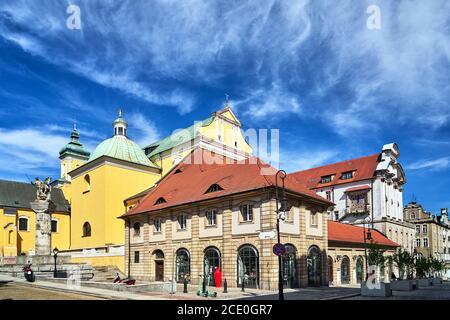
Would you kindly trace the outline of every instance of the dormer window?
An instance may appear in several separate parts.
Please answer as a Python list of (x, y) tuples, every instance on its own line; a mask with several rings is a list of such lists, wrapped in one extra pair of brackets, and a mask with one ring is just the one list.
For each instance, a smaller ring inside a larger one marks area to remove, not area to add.
[(155, 206), (156, 205), (162, 204), (168, 202), (162, 197), (161, 197), (155, 202)]
[(219, 186), (221, 185), (216, 184), (214, 184), (210, 186), (206, 192), (207, 193), (216, 192), (224, 189), (221, 187)]
[(322, 183), (330, 183), (332, 180), (332, 175), (328, 175), (326, 176), (322, 176), (320, 182), (320, 183), (324, 184)]
[(346, 172), (342, 173), (341, 179), (343, 180), (347, 180), (353, 178), (353, 171), (348, 171), (350, 172)]

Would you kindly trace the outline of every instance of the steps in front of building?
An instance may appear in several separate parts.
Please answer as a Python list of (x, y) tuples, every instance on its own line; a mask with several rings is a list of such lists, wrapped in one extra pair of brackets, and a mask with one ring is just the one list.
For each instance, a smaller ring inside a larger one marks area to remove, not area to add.
[(127, 278), (126, 277), (126, 275), (121, 272), (116, 266), (95, 266), (93, 271), (94, 275), (94, 276), (91, 281), (100, 282), (113, 282), (115, 278), (116, 279), (118, 273), (121, 279)]

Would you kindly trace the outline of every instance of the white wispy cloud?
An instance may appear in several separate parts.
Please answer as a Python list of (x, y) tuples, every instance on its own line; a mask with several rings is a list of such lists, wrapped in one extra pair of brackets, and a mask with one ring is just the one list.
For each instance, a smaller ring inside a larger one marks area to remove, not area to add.
[(311, 168), (315, 167), (329, 163), (333, 163), (340, 152), (335, 150), (315, 150), (314, 153), (310, 152), (300, 151), (301, 152), (293, 151), (288, 151), (282, 152), (281, 164), (288, 173)]
[(416, 162), (410, 164), (406, 166), (406, 169), (411, 170), (421, 170), (425, 169), (432, 170), (441, 170), (446, 169), (450, 167), (450, 157), (446, 156), (448, 157), (443, 157), (435, 159), (432, 159), (420, 160)]
[(270, 119), (271, 116), (275, 114), (283, 114), (287, 117), (293, 114), (299, 115), (301, 112), (301, 104), (297, 96), (284, 90), (279, 84), (273, 83), (271, 88), (267, 90), (258, 90), (242, 100), (235, 101), (233, 104), (233, 109), (237, 112), (242, 113), (246, 116), (258, 119)]
[(139, 113), (135, 113), (130, 115), (130, 124), (132, 124), (131, 128), (133, 131), (132, 138), (139, 146), (144, 147), (160, 139), (161, 138), (161, 134), (159, 130), (157, 125), (152, 121), (146, 118), (143, 114)]
[(370, 30), (366, 28), (366, 8), (374, 2), (370, 0), (333, 2), (305, 0), (291, 1), (231, 1), (171, 0), (106, 2), (89, 0), (78, 1), (82, 16), (82, 30), (68, 30), (65, 26), (66, 2), (56, 1), (32, 2), (23, 0), (0, 3), (0, 32), (2, 37), (17, 44), (27, 51), (107, 87), (122, 91), (152, 104), (174, 106), (182, 114), (194, 110), (197, 98), (190, 86), (226, 89), (230, 85), (222, 80), (226, 77), (236, 78), (240, 97), (236, 104), (242, 114), (249, 119), (272, 120), (275, 113), (315, 119), (345, 137), (369, 129), (375, 133), (386, 125), (386, 119), (394, 119), (401, 125), (413, 123), (423, 128), (436, 130), (449, 123), (450, 73), (449, 2), (445, 0), (424, 1), (420, 0), (376, 1), (381, 8), (382, 30)]

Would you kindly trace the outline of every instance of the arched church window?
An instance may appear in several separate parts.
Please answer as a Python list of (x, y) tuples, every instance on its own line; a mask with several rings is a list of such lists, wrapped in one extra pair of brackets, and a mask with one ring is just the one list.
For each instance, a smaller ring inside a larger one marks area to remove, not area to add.
[(91, 235), (91, 226), (89, 222), (85, 222), (83, 225), (83, 237), (90, 237)]
[(90, 177), (89, 175), (85, 175), (84, 180), (84, 189), (85, 191), (83, 192), (89, 192), (91, 188), (91, 182)]
[(19, 227), (19, 231), (29, 231), (29, 221), (28, 217), (19, 217), (18, 221)]

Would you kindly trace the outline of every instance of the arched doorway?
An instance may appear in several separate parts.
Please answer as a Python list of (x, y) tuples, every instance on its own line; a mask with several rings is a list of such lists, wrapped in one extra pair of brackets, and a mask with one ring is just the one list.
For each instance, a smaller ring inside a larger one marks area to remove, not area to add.
[(322, 271), (321, 264), (321, 254), (320, 249), (316, 246), (311, 246), (308, 251), (307, 261), (308, 277), (308, 285), (311, 286), (320, 286), (322, 281), (321, 276)]
[(358, 284), (362, 283), (364, 279), (364, 269), (363, 258), (360, 256), (359, 255), (356, 259), (356, 280)]
[(294, 288), (298, 287), (298, 282), (297, 269), (296, 262), (297, 264), (296, 253), (296, 249), (293, 245), (287, 244), (286, 246), (285, 244), (286, 252), (282, 257), (283, 282), (284, 285), (290, 288)]
[(155, 281), (164, 281), (164, 253), (160, 250), (158, 249), (153, 252), (155, 264)]
[(347, 257), (349, 256), (343, 256), (341, 264), (341, 283), (344, 284), (349, 284), (350, 282), (350, 259)]
[(250, 245), (242, 245), (238, 251), (237, 264), (237, 285), (241, 286), (243, 280), (245, 287), (255, 288), (259, 288), (259, 257), (258, 252), (256, 248)]
[(206, 280), (207, 285), (210, 285), (215, 286), (214, 272), (216, 268), (217, 267), (221, 268), (221, 255), (219, 250), (215, 247), (209, 247), (205, 249), (204, 254), (204, 276)]
[(188, 250), (183, 248), (177, 250), (176, 255), (176, 281), (180, 283), (184, 282), (184, 278), (189, 278), (190, 274), (190, 255)]
[(329, 281), (330, 285), (333, 285), (334, 283), (334, 277), (333, 266), (334, 262), (332, 258), (333, 257), (328, 256), (328, 269)]

